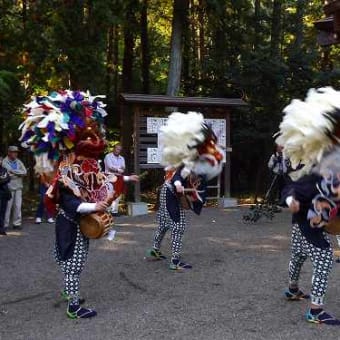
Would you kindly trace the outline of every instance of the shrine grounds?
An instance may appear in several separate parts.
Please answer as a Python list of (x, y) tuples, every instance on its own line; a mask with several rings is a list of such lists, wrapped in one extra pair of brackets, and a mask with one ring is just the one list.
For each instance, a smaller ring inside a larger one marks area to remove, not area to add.
[[(254, 225), (243, 224), (242, 219), (245, 208), (226, 209), (206, 208), (201, 216), (189, 215), (183, 250), (183, 258), (193, 265), (193, 270), (182, 273), (169, 271), (167, 262), (148, 262), (143, 259), (145, 249), (150, 246), (155, 225), (155, 215), (116, 218), (117, 237), (112, 241), (104, 239), (91, 241), (89, 259), (82, 276), (81, 293), (86, 300), (86, 306), (96, 308), (98, 317), (87, 320), (69, 320), (65, 314), (66, 304), (59, 298), (62, 276), (53, 258), (54, 226), (46, 224), (35, 225), (32, 220), (26, 220), (22, 231), (10, 231), (8, 237), (0, 237), (0, 340), (114, 339), (125, 340), (147, 339), (152, 340), (165, 340), (169, 339), (190, 340), (314, 339), (340, 339), (340, 327), (310, 324), (304, 321), (307, 302), (286, 302), (283, 297), (283, 292), (286, 287), (290, 237), (290, 217), (287, 211), (277, 214), (273, 221), (261, 221)], [(335, 263), (330, 279), (326, 309), (340, 318), (340, 264)], [(307, 262), (302, 273), (301, 288), (309, 292), (311, 278), (311, 263)], [(164, 252), (169, 255), (169, 238), (164, 241)]]

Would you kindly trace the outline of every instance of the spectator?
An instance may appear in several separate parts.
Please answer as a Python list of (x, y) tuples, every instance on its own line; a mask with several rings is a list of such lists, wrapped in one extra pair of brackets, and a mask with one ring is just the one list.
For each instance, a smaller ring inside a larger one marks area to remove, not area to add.
[[(120, 155), (122, 150), (122, 146), (121, 145), (118, 141), (113, 143), (113, 151), (107, 154), (104, 159), (105, 171), (107, 173), (112, 173), (118, 175), (123, 175), (123, 174), (125, 170), (125, 161), (124, 157)], [(111, 211), (113, 216), (119, 216), (119, 206), (120, 196), (112, 203), (111, 207)]]
[(45, 208), (44, 201), (44, 197), (48, 188), (50, 185), (50, 177), (46, 174), (40, 174), (39, 179), (40, 181), (39, 186), (39, 190), (40, 198), (38, 206), (36, 213), (36, 217), (35, 222), (37, 224), (41, 224), (45, 212), (46, 214), (48, 223), (53, 223), (55, 222), (53, 218), (50, 214)]
[(272, 171), (275, 176), (273, 180), (273, 184), (275, 182), (276, 191), (278, 191), (278, 197), (280, 201), (281, 193), (283, 188), (290, 180), (288, 176), (289, 171), (291, 171), (291, 165), (290, 160), (284, 157), (283, 152), (283, 146), (279, 145), (276, 145), (275, 148), (274, 152), (271, 156), (268, 163), (268, 168)]
[(9, 174), (10, 178), (10, 182), (8, 183), (8, 187), (11, 192), (11, 198), (8, 202), (6, 210), (5, 221), (4, 226), (8, 229), (10, 222), (12, 213), (13, 211), (13, 229), (20, 229), (22, 225), (22, 216), (21, 212), (22, 202), (23, 177), (27, 175), (27, 171), (24, 165), (18, 158), (18, 154), (19, 150), (17, 146), (9, 146), (8, 151), (8, 155), (3, 160), (2, 164), (7, 170)]
[(10, 179), (9, 175), (7, 171), (2, 165), (2, 157), (0, 157), (0, 235), (7, 235), (5, 230), (4, 223), (6, 211), (7, 203), (8, 201), (11, 197), (11, 193), (8, 188), (8, 184), (10, 180)]

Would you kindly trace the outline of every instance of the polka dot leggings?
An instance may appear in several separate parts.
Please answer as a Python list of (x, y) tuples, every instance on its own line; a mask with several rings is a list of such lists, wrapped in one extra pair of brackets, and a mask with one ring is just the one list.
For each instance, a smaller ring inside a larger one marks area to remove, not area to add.
[[(299, 278), (301, 269), (303, 264), (308, 257), (310, 258), (313, 266), (313, 271), (311, 295), (311, 302), (316, 305), (324, 305), (324, 298), (327, 288), (329, 274), (332, 268), (333, 260), (333, 252), (331, 247), (324, 249), (318, 248), (308, 241), (302, 234), (298, 225), (294, 224), (292, 231), (292, 253), (289, 265), (289, 277), (291, 285), (297, 285)], [(329, 241), (328, 240), (327, 236), (324, 237)]]
[(169, 229), (171, 230), (172, 242), (171, 241), (172, 249), (172, 259), (179, 259), (181, 251), (182, 245), (182, 238), (185, 230), (186, 224), (185, 217), (185, 213), (184, 209), (180, 208), (180, 218), (179, 222), (174, 222), (171, 218), (166, 206), (166, 196), (167, 190), (171, 190), (164, 184), (161, 188), (159, 200), (159, 209), (157, 215), (157, 220), (159, 225), (154, 235), (154, 242), (153, 247), (159, 250), (163, 239), (166, 233)]
[(89, 240), (80, 232), (79, 225), (77, 231), (76, 241), (74, 251), (72, 257), (65, 261), (60, 260), (58, 253), (57, 246), (55, 246), (55, 258), (62, 271), (64, 275), (64, 291), (69, 295), (70, 299), (70, 305), (75, 305), (79, 304), (79, 293), (80, 275), (82, 271), (87, 258), (89, 246)]

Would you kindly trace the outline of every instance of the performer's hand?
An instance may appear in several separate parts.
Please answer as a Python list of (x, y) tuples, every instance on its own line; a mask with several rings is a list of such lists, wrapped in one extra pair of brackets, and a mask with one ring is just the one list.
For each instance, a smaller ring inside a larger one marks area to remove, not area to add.
[(179, 193), (184, 193), (184, 186), (182, 185), (177, 185), (175, 186), (176, 188), (176, 192)]
[(320, 216), (314, 216), (314, 217), (310, 219), (310, 225), (313, 227), (315, 227), (319, 225), (322, 220), (322, 217)]
[(118, 173), (122, 174), (123, 172), (124, 174), (124, 169), (120, 168), (117, 169)]
[(294, 197), (289, 206), (289, 208), (292, 213), (297, 213), (300, 209), (300, 202), (296, 200), (295, 201)]
[(137, 175), (130, 175), (129, 177), (129, 181), (135, 182), (139, 182), (139, 176)]
[(105, 211), (109, 206), (109, 204), (105, 201), (99, 201), (101, 202), (97, 202), (96, 205), (96, 211)]

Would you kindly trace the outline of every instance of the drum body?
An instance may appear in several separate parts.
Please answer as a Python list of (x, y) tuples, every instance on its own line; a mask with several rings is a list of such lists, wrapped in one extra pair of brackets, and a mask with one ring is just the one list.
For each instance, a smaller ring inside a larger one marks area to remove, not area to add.
[(340, 235), (340, 218), (338, 217), (336, 217), (332, 219), (331, 220), (325, 227), (325, 229), (329, 234), (336, 235)]
[(113, 219), (110, 213), (104, 212), (98, 212), (82, 216), (80, 219), (80, 230), (86, 238), (94, 239), (98, 239), (104, 236), (108, 233), (110, 229), (113, 224)]

